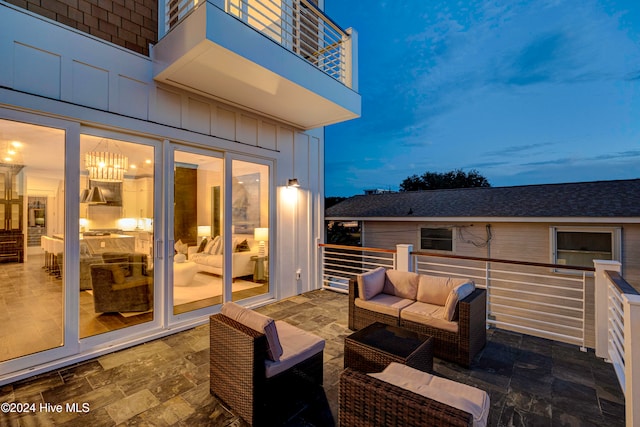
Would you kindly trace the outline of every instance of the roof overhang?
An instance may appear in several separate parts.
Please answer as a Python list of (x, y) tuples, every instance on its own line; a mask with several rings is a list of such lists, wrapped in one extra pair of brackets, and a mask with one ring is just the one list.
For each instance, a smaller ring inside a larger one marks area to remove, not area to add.
[(567, 223), (612, 224), (640, 224), (640, 217), (325, 217), (325, 221), (354, 221), (399, 222), (462, 222), (467, 223), (471, 222), (492, 223)]
[(359, 94), (278, 43), (209, 2), (203, 2), (197, 7), (153, 47), (154, 77), (156, 81), (177, 87), (267, 116), (303, 129), (311, 129), (344, 121), (359, 117), (361, 112), (361, 98)]

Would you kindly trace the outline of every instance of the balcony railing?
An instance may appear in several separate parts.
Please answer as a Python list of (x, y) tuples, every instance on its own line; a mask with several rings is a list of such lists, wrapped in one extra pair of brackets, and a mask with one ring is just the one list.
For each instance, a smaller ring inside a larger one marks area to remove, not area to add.
[(323, 288), (348, 293), (348, 281), (358, 274), (381, 266), (406, 271), (473, 279), (478, 287), (487, 288), (487, 325), (512, 330), (526, 334), (579, 345), (583, 351), (588, 347), (595, 348), (596, 354), (612, 363), (625, 396), (626, 426), (640, 425), (640, 294), (622, 278), (620, 263), (611, 261), (594, 261), (595, 268), (446, 255), (411, 251), (411, 245), (398, 245), (396, 250), (320, 244)]
[(224, 9), (228, 13), (281, 45), (348, 87), (352, 87), (351, 69), (347, 62), (347, 58), (351, 58), (351, 36), (322, 12), (309, 0), (167, 0), (165, 4), (165, 33), (167, 33), (183, 19), (200, 3), (208, 1)]
[(625, 397), (626, 425), (633, 426), (640, 424), (640, 340), (638, 330), (640, 326), (640, 295), (620, 274), (621, 265), (616, 262), (596, 261), (596, 355), (605, 358), (612, 363)]

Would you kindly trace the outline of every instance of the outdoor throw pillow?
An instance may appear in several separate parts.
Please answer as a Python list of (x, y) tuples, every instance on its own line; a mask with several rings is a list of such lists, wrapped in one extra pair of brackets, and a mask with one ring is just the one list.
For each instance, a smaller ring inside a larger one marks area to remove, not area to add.
[(384, 287), (386, 274), (385, 276), (386, 269), (383, 267), (379, 267), (371, 271), (357, 275), (357, 280), (359, 295), (359, 297), (365, 300), (369, 300), (382, 292)]
[(455, 312), (458, 302), (462, 300), (472, 293), (475, 289), (475, 285), (473, 281), (469, 280), (460, 280), (450, 279), (454, 283), (458, 283), (450, 292), (449, 296), (447, 298), (444, 309), (443, 317), (445, 320), (452, 321), (454, 320)]
[(417, 300), (421, 302), (442, 306), (444, 306), (451, 291), (457, 284), (452, 283), (449, 277), (441, 277), (423, 274), (421, 274), (419, 279), (417, 295)]
[(401, 271), (390, 269), (386, 271), (385, 285), (382, 292), (386, 294), (392, 295), (403, 298), (415, 300), (417, 292), (419, 277), (418, 273)]

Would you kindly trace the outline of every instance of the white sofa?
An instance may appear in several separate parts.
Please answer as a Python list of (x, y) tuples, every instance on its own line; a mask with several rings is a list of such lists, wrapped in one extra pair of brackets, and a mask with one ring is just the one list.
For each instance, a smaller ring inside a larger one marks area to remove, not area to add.
[[(207, 239), (206, 245), (194, 246), (188, 248), (187, 257), (189, 261), (193, 261), (197, 266), (198, 270), (218, 275), (222, 275), (223, 271), (223, 258), (222, 245), (219, 236)], [(258, 245), (251, 235), (236, 234), (232, 239), (234, 251), (232, 257), (232, 278), (234, 278), (252, 275), (254, 271), (254, 261), (250, 258), (258, 255)], [(241, 251), (239, 247), (245, 240), (249, 250)]]

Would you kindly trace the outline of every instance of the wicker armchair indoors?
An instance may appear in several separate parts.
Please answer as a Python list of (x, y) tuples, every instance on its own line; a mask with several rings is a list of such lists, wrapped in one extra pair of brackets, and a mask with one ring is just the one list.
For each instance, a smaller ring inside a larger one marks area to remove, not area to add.
[(91, 271), (91, 279), (93, 290), (94, 308), (96, 313), (111, 312), (141, 312), (150, 310), (152, 306), (152, 274), (147, 269), (147, 258), (146, 254), (122, 253), (106, 253), (102, 255), (103, 263), (90, 265)]

